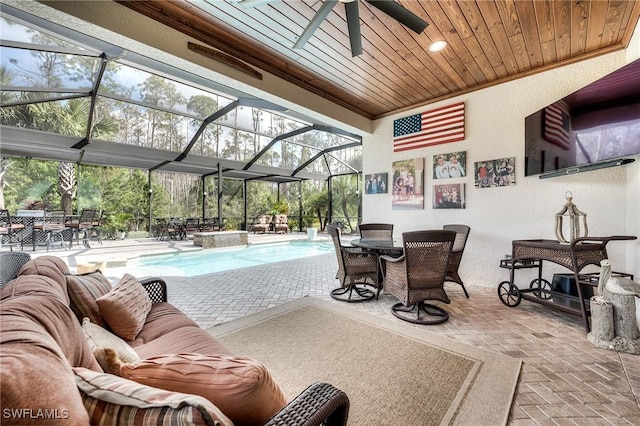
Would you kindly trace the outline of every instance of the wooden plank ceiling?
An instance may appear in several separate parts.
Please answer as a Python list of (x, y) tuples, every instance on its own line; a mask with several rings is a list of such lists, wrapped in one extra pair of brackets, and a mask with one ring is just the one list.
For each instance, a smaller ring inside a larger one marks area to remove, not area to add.
[[(246, 9), (239, 1), (202, 0), (180, 1), (118, 1), (123, 5), (176, 29), (255, 68), (271, 73), (320, 95), (364, 116), (373, 119), (521, 77), (627, 47), (640, 15), (640, 1), (582, 1), (526, 0), (430, 1), (396, 0), (403, 6), (429, 23), (425, 31), (418, 35), (362, 0), (358, 0), (362, 37), (363, 55), (351, 56), (345, 10), (342, 4), (337, 4), (303, 48), (294, 50), (292, 46), (322, 4), (316, 0), (275, 0)], [(436, 40), (445, 40), (449, 45), (439, 53), (428, 52), (428, 46)]]

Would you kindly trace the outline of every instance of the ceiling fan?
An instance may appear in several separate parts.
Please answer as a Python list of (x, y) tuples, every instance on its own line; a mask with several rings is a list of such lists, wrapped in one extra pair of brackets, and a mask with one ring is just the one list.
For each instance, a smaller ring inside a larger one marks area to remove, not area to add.
[[(357, 0), (326, 0), (309, 23), (294, 45), (293, 49), (299, 49), (303, 47), (330, 12), (339, 3), (344, 3), (348, 27), (352, 56), (354, 57), (362, 54), (362, 46), (360, 28), (360, 23)], [(419, 34), (428, 26), (428, 23), (393, 0), (363, 0), (371, 5), (415, 32)], [(245, 7), (252, 7), (273, 1), (274, 0), (244, 0), (240, 3)]]

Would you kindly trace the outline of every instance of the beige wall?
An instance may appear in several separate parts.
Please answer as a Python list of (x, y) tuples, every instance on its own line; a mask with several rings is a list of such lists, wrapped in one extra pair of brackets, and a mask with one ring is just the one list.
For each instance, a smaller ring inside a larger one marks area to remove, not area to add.
[[(572, 191), (575, 205), (588, 214), (589, 236), (640, 235), (640, 159), (629, 165), (548, 179), (524, 176), (524, 117), (640, 57), (640, 30), (636, 29), (633, 41), (627, 50), (497, 86), (377, 121), (374, 134), (364, 138), (364, 173), (392, 172), (392, 162), (412, 158), (425, 158), (425, 208), (421, 210), (392, 210), (391, 194), (363, 195), (363, 222), (394, 222), (395, 236), (400, 241), (402, 232), (422, 229), (439, 228), (446, 223), (464, 223), (472, 228), (460, 275), (466, 282), (494, 288), (502, 281), (508, 279), (508, 271), (498, 268), (499, 260), (511, 251), (511, 242), (515, 239), (555, 239), (554, 227), (555, 215), (564, 205), (566, 191)], [(392, 149), (392, 120), (464, 100), (466, 111), (466, 137), (464, 141), (396, 153)], [(516, 185), (508, 187), (474, 188), (473, 162), (504, 157), (516, 157)], [(431, 175), (433, 155), (462, 150), (467, 152), (467, 177), (435, 181)], [(433, 183), (465, 183), (466, 191), (466, 209), (432, 209), (431, 202)], [(640, 279), (640, 241), (610, 243), (608, 248), (615, 270), (630, 272)], [(529, 285), (530, 274), (517, 272), (515, 283)], [(563, 269), (546, 263), (544, 276)]]

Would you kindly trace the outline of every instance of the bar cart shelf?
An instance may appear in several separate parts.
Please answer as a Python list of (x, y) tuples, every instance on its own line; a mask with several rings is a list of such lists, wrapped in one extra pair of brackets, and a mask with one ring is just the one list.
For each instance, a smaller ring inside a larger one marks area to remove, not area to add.
[[(586, 331), (590, 332), (589, 315), (589, 299), (593, 293), (593, 287), (597, 287), (600, 273), (579, 273), (588, 265), (594, 265), (599, 266), (600, 261), (607, 258), (606, 246), (610, 241), (635, 240), (636, 236), (612, 236), (608, 237), (587, 237), (579, 238), (570, 244), (562, 244), (554, 240), (512, 240), (512, 255), (510, 259), (500, 259), (500, 267), (510, 271), (510, 281), (502, 281), (498, 286), (498, 295), (503, 304), (510, 307), (515, 307), (519, 305), (522, 299), (544, 305), (564, 312), (582, 317)], [(543, 261), (548, 261), (562, 266), (570, 270), (573, 274), (577, 292), (577, 296), (558, 291), (554, 287), (549, 281), (543, 278)], [(537, 277), (530, 281), (528, 288), (519, 288), (515, 283), (515, 271), (520, 269), (537, 269)], [(612, 272), (613, 276), (627, 277), (633, 280), (633, 275), (620, 272)]]

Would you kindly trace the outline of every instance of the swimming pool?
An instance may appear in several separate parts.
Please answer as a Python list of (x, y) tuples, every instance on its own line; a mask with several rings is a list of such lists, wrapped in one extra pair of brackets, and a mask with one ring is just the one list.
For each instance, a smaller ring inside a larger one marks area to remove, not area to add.
[(193, 276), (283, 261), (297, 259), (335, 252), (331, 242), (317, 242), (304, 240), (278, 243), (257, 244), (235, 249), (224, 249), (206, 250), (194, 252), (164, 255), (144, 256), (128, 264), (136, 269), (139, 275), (162, 275)]

